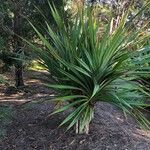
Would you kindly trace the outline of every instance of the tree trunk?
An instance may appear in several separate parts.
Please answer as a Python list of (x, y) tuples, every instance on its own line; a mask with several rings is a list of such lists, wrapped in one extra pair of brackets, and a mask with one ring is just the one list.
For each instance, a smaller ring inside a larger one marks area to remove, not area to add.
[[(14, 21), (13, 19), (14, 25), (14, 35), (13, 39), (14, 43), (14, 52), (18, 57), (19, 55), (20, 54), (22, 50), (21, 51), (22, 44), (22, 40), (18, 37), (21, 36), (21, 15), (20, 17), (21, 11), (21, 9), (18, 5), (18, 8), (16, 4), (16, 9), (14, 11)], [(24, 86), (23, 75), (23, 67), (21, 59), (20, 61), (19, 59), (15, 65), (15, 86), (17, 87)]]
[(15, 67), (15, 86), (17, 87), (24, 86), (23, 75), (23, 69), (22, 64), (16, 64)]

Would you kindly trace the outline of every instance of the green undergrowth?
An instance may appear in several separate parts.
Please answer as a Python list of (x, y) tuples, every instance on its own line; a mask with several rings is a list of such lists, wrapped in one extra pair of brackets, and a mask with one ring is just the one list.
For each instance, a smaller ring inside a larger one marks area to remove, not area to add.
[(33, 60), (29, 66), (28, 65), (28, 70), (38, 71), (42, 71), (45, 70), (45, 67), (41, 64), (40, 63), (38, 60)]
[(1, 106), (0, 107), (0, 140), (2, 140), (6, 135), (6, 129), (8, 125), (12, 122), (12, 119), (14, 112), (13, 108), (11, 106), (3, 105)]

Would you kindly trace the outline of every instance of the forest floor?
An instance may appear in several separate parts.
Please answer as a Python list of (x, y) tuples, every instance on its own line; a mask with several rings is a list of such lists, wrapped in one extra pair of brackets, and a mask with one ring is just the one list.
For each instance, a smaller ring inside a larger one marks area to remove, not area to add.
[[(55, 104), (49, 101), (43, 101), (49, 98), (49, 96), (53, 96), (55, 92), (45, 87), (42, 82), (39, 78), (44, 77), (43, 72), (29, 71), (25, 74), (25, 87), (15, 94), (11, 95), (5, 95), (4, 92), (6, 88), (5, 86), (0, 86), (0, 107), (8, 107), (12, 116), (11, 121), (5, 125), (0, 125), (0, 127), (5, 128), (6, 132), (4, 137), (0, 139), (0, 150), (150, 150), (150, 131), (145, 131), (139, 128), (135, 120), (130, 117), (125, 118), (122, 112), (114, 106), (106, 103), (97, 103), (95, 110), (94, 118), (90, 126), (90, 131), (89, 135), (76, 135), (73, 129), (65, 133), (65, 127), (58, 128), (59, 123), (61, 122), (66, 115), (66, 113), (49, 117), (48, 116), (53, 110)], [(12, 78), (11, 74), (7, 74), (8, 79)]]

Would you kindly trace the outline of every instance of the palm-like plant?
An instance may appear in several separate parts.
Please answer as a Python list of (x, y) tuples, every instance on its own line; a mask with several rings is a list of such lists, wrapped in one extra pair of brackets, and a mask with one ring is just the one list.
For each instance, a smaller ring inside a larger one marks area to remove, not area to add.
[[(47, 27), (48, 38), (42, 35), (33, 24), (31, 24), (46, 48), (44, 49), (39, 48), (28, 42), (36, 52), (48, 70), (55, 82), (54, 84), (47, 84), (49, 87), (54, 88), (59, 91), (59, 95), (53, 100), (60, 102), (65, 102), (65, 104), (60, 108), (54, 111), (52, 114), (60, 113), (73, 107), (73, 110), (60, 125), (61, 126), (69, 122), (68, 130), (76, 124), (76, 133), (88, 133), (89, 129), (89, 124), (94, 116), (94, 107), (97, 102), (102, 101), (114, 104), (123, 110), (124, 113), (133, 115), (141, 124), (149, 128), (150, 122), (145, 118), (144, 118), (140, 110), (143, 108), (148, 106), (145, 102), (150, 95), (148, 89), (144, 90), (141, 84), (135, 81), (143, 75), (150, 75), (150, 67), (144, 65), (150, 62), (150, 56), (148, 51), (150, 51), (150, 46), (145, 47), (137, 51), (130, 51), (130, 47), (142, 40), (139, 37), (139, 31), (134, 33), (128, 32), (125, 26), (126, 16), (125, 14), (117, 29), (111, 33), (110, 32), (112, 28), (112, 21), (107, 27), (102, 36), (99, 36), (99, 22), (95, 20), (90, 9), (88, 8), (84, 11), (80, 11), (77, 15), (73, 23), (66, 26), (55, 7), (51, 7), (51, 11), (58, 27), (58, 32), (54, 32), (49, 24), (46, 21)], [(138, 65), (133, 64), (133, 62), (139, 61)], [(147, 55), (140, 55), (145, 52)], [(143, 60), (142, 56), (147, 57)], [(137, 59), (140, 57), (140, 61)]]

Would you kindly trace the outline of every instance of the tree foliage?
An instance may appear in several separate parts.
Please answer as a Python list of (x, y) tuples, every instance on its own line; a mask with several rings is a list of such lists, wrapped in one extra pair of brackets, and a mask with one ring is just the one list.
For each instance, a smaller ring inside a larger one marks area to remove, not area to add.
[[(34, 23), (38, 25), (38, 29), (45, 34), (47, 33), (44, 30), (45, 26), (43, 26), (43, 21), (44, 23), (43, 17), (42, 19), (41, 14), (42, 12), (52, 25), (53, 23), (52, 16), (49, 8), (47, 0), (3, 0), (1, 1), (0, 12), (0, 38), (1, 42), (0, 53), (0, 58), (3, 62), (5, 64), (4, 69), (5, 67), (8, 71), (10, 66), (15, 66), (15, 78), (16, 86), (22, 86), (23, 84), (23, 73), (24, 62), (26, 62), (21, 60), (27, 57), (25, 55), (29, 56), (31, 54), (31, 58), (33, 54), (28, 50), (27, 44), (22, 41), (20, 37), (28, 38), (29, 39), (33, 41), (37, 38), (31, 27), (25, 18), (29, 18)], [(58, 0), (54, 0), (50, 3), (54, 3), (60, 11), (63, 9), (63, 1)]]

